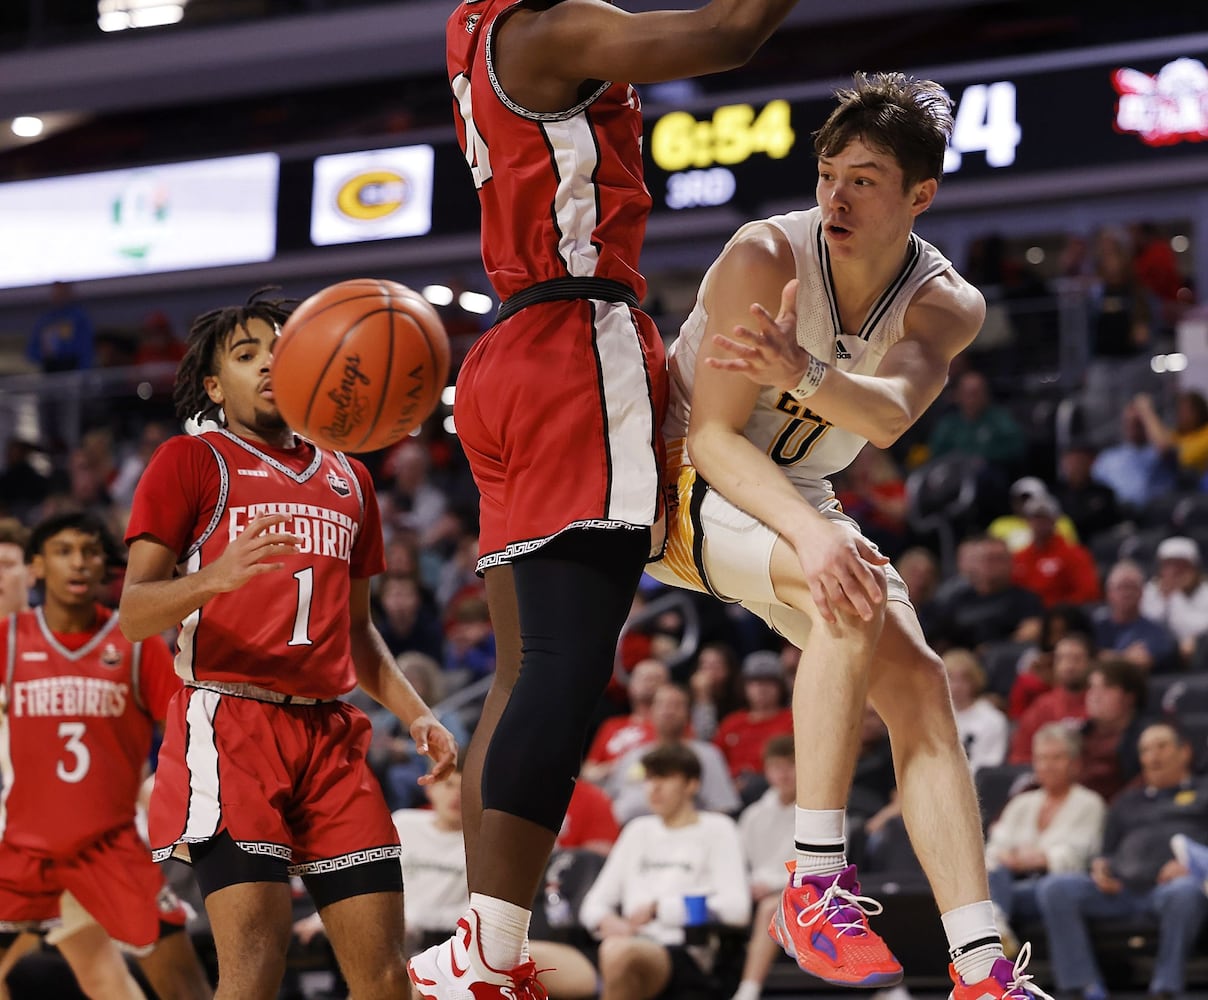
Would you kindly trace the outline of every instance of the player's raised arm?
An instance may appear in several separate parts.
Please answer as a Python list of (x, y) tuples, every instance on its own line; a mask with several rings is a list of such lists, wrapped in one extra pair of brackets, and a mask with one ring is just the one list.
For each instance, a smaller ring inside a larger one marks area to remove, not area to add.
[(634, 83), (646, 83), (702, 75), (731, 69), (747, 62), (795, 5), (796, 0), (714, 0), (694, 10), (670, 10), (629, 13), (603, 0), (563, 0), (552, 4), (521, 7), (501, 23), (496, 66), (501, 86), (511, 97), (532, 110), (540, 110), (541, 97), (560, 83), (576, 86), (586, 80), (623, 80)]

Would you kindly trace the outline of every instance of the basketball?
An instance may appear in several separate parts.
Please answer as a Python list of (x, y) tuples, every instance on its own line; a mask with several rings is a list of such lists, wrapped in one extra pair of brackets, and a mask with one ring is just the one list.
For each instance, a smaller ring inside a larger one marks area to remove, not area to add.
[(397, 282), (374, 279), (353, 279), (328, 286), (303, 301), (287, 320), (275, 345), (272, 362), (272, 386), (276, 403), (288, 426), (320, 447), (347, 452), (373, 451), (391, 445), (419, 426), (435, 409), (449, 374), (450, 350), (446, 333), (437, 311), (419, 293)]

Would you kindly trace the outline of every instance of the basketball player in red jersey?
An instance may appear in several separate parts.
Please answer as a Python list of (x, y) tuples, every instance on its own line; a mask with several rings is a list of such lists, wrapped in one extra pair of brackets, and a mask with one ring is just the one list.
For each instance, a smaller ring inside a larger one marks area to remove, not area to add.
[(747, 61), (793, 6), (793, 0), (714, 0), (697, 10), (630, 13), (596, 0), (471, 0), (458, 5), (447, 26), (447, 57), (458, 134), (481, 199), (483, 265), (502, 303), (496, 324), (475, 344), (460, 372), (455, 413), (458, 431), (481, 494), (480, 560), (498, 644), (497, 673), (467, 757), (463, 796), (470, 906), (455, 937), (411, 960), (411, 974), (421, 996), (545, 997), (525, 950), (530, 904), (565, 812), (582, 757), (588, 720), (611, 672), (618, 637), (647, 558), (659, 550), (661, 426), (667, 391), (664, 354), (656, 324), (637, 308), (646, 288), (637, 264), (651, 202), (642, 177), (640, 100), (632, 85), (722, 71)]
[(135, 639), (181, 624), (176, 667), (186, 687), (172, 703), (150, 809), (150, 834), (155, 857), (188, 857), (204, 894), (216, 944), (220, 1000), (270, 1000), (277, 995), (291, 933), (290, 874), (301, 875), (317, 905), (353, 996), (363, 1000), (407, 998), (399, 838), (379, 787), (365, 760), (371, 731), (366, 715), (339, 699), (357, 684), (406, 722), (418, 747), (435, 761), (424, 783), (443, 778), (455, 765), (456, 745), (403, 676), (370, 619), (370, 578), (384, 568), (380, 518), (369, 474), (361, 463), (302, 441), (286, 425), (272, 399), (270, 355), (287, 311), (281, 304), (254, 297), (246, 306), (212, 310), (195, 321), (175, 385), (178, 414), (215, 422), (201, 434), (172, 438), (155, 453), (136, 490), (128, 532), (131, 549), (122, 601), (122, 628)]
[(149, 959), (153, 948), (160, 954), (145, 969), (163, 1000), (190, 1000), (211, 995), (200, 965), (184, 931), (185, 911), (165, 884), (135, 826), (135, 809), (156, 721), (164, 719), (170, 699), (180, 688), (167, 647), (158, 635), (132, 644), (120, 633), (117, 616), (96, 602), (117, 547), (101, 522), (90, 515), (71, 513), (50, 518), (33, 529), (28, 548), (33, 575), (45, 583), (44, 605), (0, 620), (0, 655), (5, 665), (0, 753), (5, 788), (0, 807), (0, 940), (7, 949), (18, 931), (45, 932), (69, 963), (83, 991), (92, 998), (140, 998), (144, 995), (125, 965), (118, 946)]

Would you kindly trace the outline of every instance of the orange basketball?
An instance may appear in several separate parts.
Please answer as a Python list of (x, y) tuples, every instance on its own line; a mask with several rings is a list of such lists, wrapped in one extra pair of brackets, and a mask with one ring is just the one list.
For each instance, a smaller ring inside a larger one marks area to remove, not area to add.
[(437, 312), (420, 294), (397, 282), (374, 279), (353, 279), (326, 287), (302, 302), (287, 320), (275, 345), (272, 362), (272, 389), (278, 408), (290, 427), (322, 448), (364, 453), (386, 447), (410, 433), (432, 413), (446, 384), (451, 361), (447, 334)]

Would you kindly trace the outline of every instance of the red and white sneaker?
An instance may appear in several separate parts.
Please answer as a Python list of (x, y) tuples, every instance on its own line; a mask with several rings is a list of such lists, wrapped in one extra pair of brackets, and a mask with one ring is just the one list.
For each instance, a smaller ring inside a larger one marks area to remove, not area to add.
[[(869, 928), (867, 916), (881, 913), (881, 904), (872, 898), (860, 895), (855, 866), (849, 866), (836, 875), (803, 876), (798, 886), (792, 876), (769, 926), (769, 934), (804, 971), (830, 984), (855, 987), (878, 988), (896, 985), (902, 981), (904, 970), (882, 939)], [(795, 872), (795, 862), (787, 862), (788, 871)]]
[(459, 921), (453, 937), (411, 958), (408, 964), (408, 973), (418, 997), (427, 1000), (548, 1000), (548, 993), (539, 981), (534, 963), (530, 959), (509, 970), (497, 970), (488, 965), (483, 955), (479, 939), (479, 915), (471, 908)]
[(1014, 963), (1005, 958), (996, 959), (989, 976), (980, 982), (966, 984), (957, 973), (954, 967), (950, 965), (949, 972), (954, 985), (948, 1000), (1054, 1000), (1051, 996), (1032, 982), (1032, 977), (1024, 973), (1031, 954), (1030, 943), (1024, 943)]

